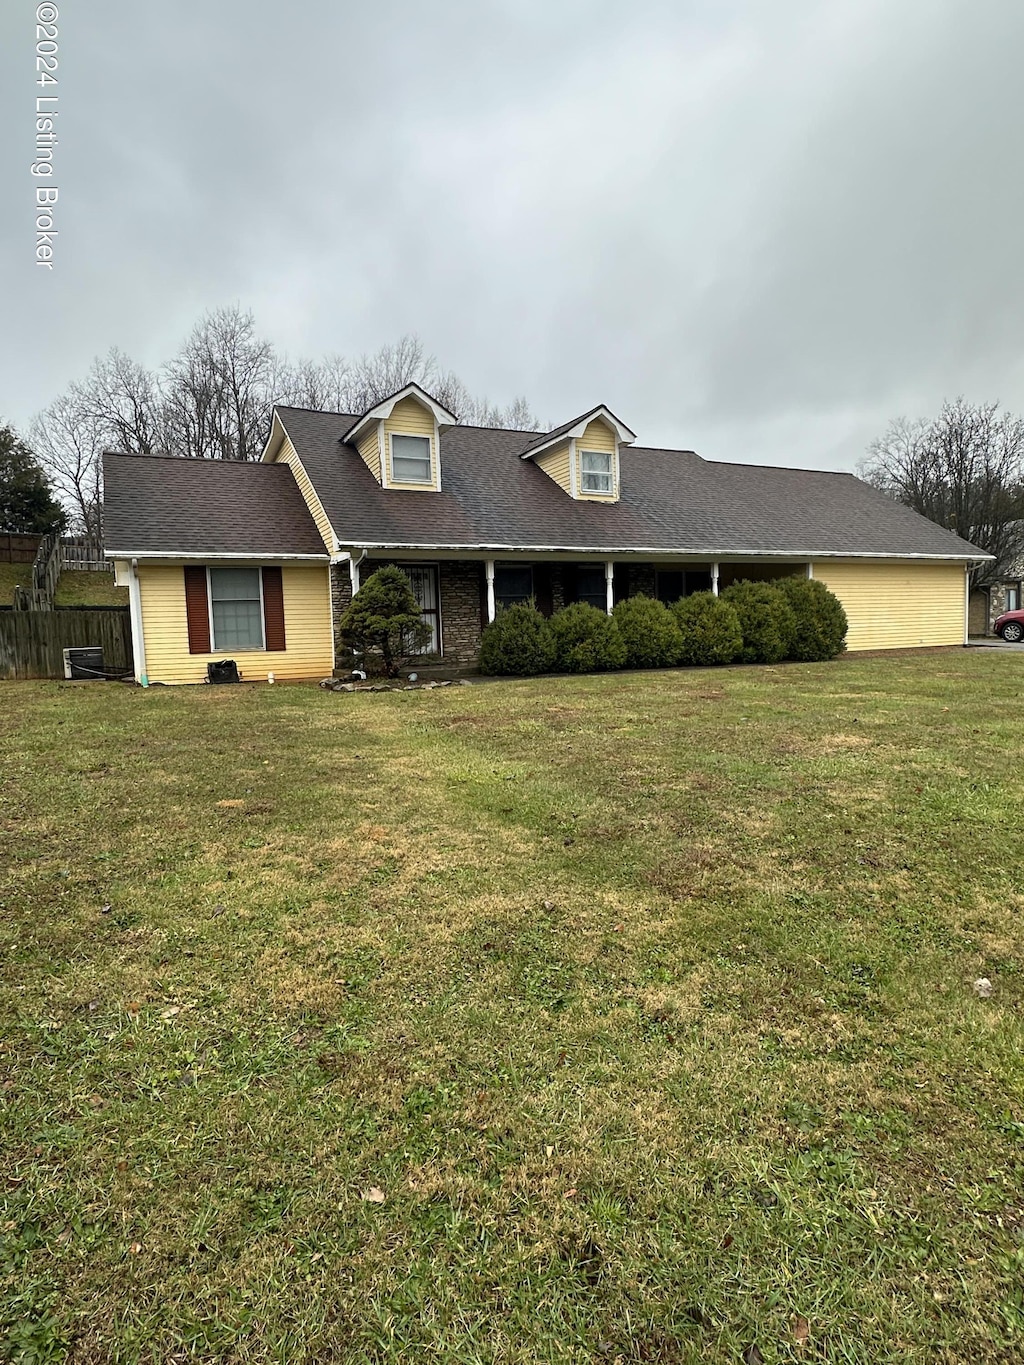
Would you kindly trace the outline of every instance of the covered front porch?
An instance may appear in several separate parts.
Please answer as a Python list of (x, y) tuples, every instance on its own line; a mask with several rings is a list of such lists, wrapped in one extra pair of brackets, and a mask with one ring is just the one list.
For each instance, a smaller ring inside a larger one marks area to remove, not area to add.
[[(332, 565), (332, 598), (336, 635), (339, 618), (364, 579), (385, 564), (398, 564), (406, 570), (432, 637), (423, 659), (459, 669), (475, 668), (483, 629), (502, 608), (532, 600), (546, 617), (572, 603), (585, 602), (610, 613), (619, 600), (641, 594), (669, 603), (698, 592), (720, 593), (733, 582), (811, 574), (811, 565), (805, 561), (765, 558), (757, 559), (622, 555), (613, 557), (576, 555), (569, 553), (462, 553), (456, 558), (393, 551), (377, 554), (354, 551)], [(336, 651), (343, 653), (336, 638)]]

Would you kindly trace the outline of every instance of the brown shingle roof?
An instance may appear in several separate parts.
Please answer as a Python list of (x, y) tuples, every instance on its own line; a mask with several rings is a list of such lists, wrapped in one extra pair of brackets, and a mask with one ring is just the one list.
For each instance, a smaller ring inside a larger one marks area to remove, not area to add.
[(246, 555), (262, 558), (299, 555), (328, 557), (325, 546), (289, 468), (281, 465), (106, 453), (104, 457), (104, 538), (108, 554), (185, 556)]
[(985, 552), (888, 498), (850, 474), (707, 462), (693, 452), (621, 447), (621, 499), (616, 505), (574, 500), (530, 460), (520, 459), (526, 444), (542, 434), (461, 426), (441, 430), (442, 493), (381, 489), (355, 449), (339, 440), (354, 420), (351, 416), (280, 407), (278, 413), (343, 545), (437, 548), (551, 549), (605, 553), (650, 552), (703, 555), (794, 555), (979, 557)]

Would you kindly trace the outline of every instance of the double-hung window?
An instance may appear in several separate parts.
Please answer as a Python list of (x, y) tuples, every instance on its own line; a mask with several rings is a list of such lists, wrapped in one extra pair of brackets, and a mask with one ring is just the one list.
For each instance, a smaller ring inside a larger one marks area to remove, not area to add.
[(613, 490), (612, 483), (612, 455), (608, 452), (581, 450), (581, 492), (591, 493), (611, 494)]
[(498, 565), (495, 570), (494, 581), (494, 594), (496, 607), (503, 608), (528, 602), (532, 598), (534, 591), (532, 565)]
[(390, 438), (391, 444), (391, 480), (397, 483), (432, 483), (431, 459), (431, 443), (429, 437), (392, 434)]
[(228, 649), (241, 650), (261, 650), (265, 648), (260, 569), (256, 568), (211, 568), (209, 572), (210, 602), (213, 633), (213, 651), (220, 652)]

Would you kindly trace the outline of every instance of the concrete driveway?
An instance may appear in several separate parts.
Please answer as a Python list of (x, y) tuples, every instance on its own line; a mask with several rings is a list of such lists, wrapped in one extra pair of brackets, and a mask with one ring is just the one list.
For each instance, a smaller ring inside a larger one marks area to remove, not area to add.
[(986, 648), (1017, 652), (1024, 652), (1024, 641), (1017, 643), (1009, 643), (998, 637), (971, 637), (968, 642), (968, 647)]

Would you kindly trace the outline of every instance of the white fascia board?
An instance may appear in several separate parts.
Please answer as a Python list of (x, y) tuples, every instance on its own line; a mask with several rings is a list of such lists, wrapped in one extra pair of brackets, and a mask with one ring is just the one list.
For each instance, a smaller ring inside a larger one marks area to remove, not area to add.
[(602, 418), (614, 430), (619, 443), (630, 444), (636, 440), (636, 435), (612, 414), (605, 406), (601, 405), (582, 416), (574, 426), (533, 447), (521, 455), (521, 459), (531, 459), (544, 451), (569, 439), (582, 437), (590, 422), (597, 418)]
[(344, 443), (352, 443), (370, 421), (385, 420), (390, 417), (395, 406), (406, 397), (414, 397), (431, 411), (436, 424), (457, 425), (457, 417), (449, 412), (416, 383), (410, 383), (369, 410), (343, 435)]
[(859, 559), (886, 561), (960, 562), (979, 563), (995, 559), (992, 555), (880, 552), (786, 550), (770, 551), (751, 549), (732, 549), (727, 551), (703, 548), (670, 547), (535, 545), (487, 543), (467, 544), (450, 544), (415, 542), (382, 544), (346, 540), (354, 548), (379, 550), (440, 551), (475, 553), (496, 552), (526, 554), (542, 553), (635, 556), (682, 557), (737, 562), (752, 560), (788, 560)]
[(273, 412), (271, 427), (266, 443), (260, 457), (260, 462), (273, 463), (282, 442), (287, 433), (282, 420), (275, 405)]

